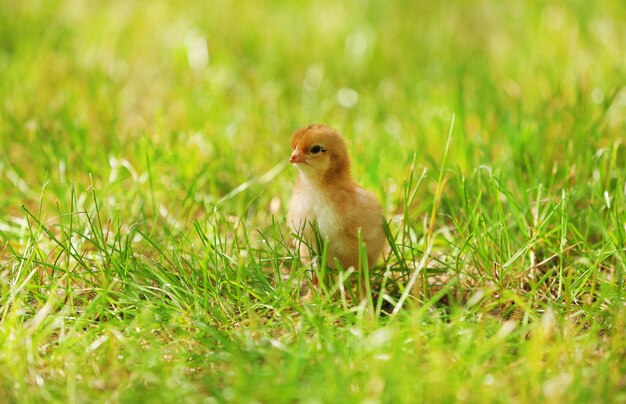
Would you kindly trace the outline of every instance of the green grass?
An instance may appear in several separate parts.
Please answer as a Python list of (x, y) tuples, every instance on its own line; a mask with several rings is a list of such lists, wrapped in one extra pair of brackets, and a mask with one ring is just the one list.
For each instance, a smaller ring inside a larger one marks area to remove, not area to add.
[[(626, 4), (621, 0), (548, 2), (311, 2), (145, 2), (8, 1), (0, 5), (0, 402), (454, 402), (626, 402), (626, 144)], [(290, 248), (285, 216), (295, 172), (287, 163), (290, 132), (313, 121), (329, 124), (347, 136), (357, 180), (380, 197), (385, 209), (392, 249), (370, 272), (371, 301), (359, 306), (350, 299), (357, 274), (332, 277), (311, 300), (302, 301), (298, 286), (311, 276)]]

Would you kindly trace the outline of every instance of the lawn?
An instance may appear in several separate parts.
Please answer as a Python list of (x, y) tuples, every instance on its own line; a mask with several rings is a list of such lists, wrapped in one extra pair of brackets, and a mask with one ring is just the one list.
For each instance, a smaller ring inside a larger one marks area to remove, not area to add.
[[(552, 402), (626, 402), (626, 2), (622, 1), (291, 1), (150, 2), (146, 1), (0, 1), (0, 402)], [(356, 180), (379, 197), (385, 212), (390, 249), (369, 271), (370, 298), (360, 302), (353, 298), (356, 272), (333, 273), (305, 300), (301, 290), (313, 274), (292, 250), (285, 214), (297, 171), (288, 164), (290, 133), (310, 123), (324, 123), (345, 134)]]

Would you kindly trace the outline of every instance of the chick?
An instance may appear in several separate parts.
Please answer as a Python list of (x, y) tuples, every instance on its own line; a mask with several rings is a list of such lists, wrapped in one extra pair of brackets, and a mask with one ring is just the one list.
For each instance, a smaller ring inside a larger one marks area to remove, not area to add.
[[(323, 125), (312, 125), (294, 131), (291, 140), (292, 153), (289, 160), (297, 169), (299, 174), (289, 207), (288, 222), (293, 232), (301, 236), (311, 247), (316, 245), (312, 225), (316, 225), (321, 236), (328, 241), (328, 249), (327, 262), (329, 267), (337, 269), (336, 262), (344, 269), (351, 267), (358, 268), (359, 247), (358, 242), (358, 234), (359, 228), (367, 251), (367, 261), (370, 266), (374, 265), (379, 257), (384, 246), (385, 238), (383, 227), (383, 214), (381, 206), (374, 195), (357, 185), (352, 178), (349, 158), (345, 142), (341, 135), (332, 129)], [(308, 247), (304, 244), (300, 244), (300, 255), (306, 259), (308, 256)]]

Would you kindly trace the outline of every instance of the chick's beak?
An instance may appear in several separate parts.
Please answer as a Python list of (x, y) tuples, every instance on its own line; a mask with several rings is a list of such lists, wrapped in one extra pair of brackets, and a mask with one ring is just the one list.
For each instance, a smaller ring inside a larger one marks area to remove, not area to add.
[(305, 157), (299, 147), (296, 147), (293, 152), (289, 160), (290, 163), (295, 164), (300, 163), (304, 163), (305, 161)]

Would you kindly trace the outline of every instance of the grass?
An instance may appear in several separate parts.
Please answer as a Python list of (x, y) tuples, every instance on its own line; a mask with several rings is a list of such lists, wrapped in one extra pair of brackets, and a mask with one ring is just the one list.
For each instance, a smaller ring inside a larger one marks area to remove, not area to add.
[[(182, 6), (172, 3), (50, 1), (0, 3), (0, 369), (0, 402), (338, 402), (626, 402), (626, 320), (624, 280), (626, 269), (626, 55), (626, 8), (622, 1), (508, 2), (265, 2), (190, 2)], [(358, 181), (381, 197), (388, 221), (389, 253), (369, 273), (370, 303), (357, 305), (349, 298), (358, 275), (345, 272), (334, 277), (305, 302), (297, 285), (311, 276), (291, 250), (284, 216), (295, 172), (286, 165), (290, 132), (310, 122), (326, 122), (347, 136)]]

